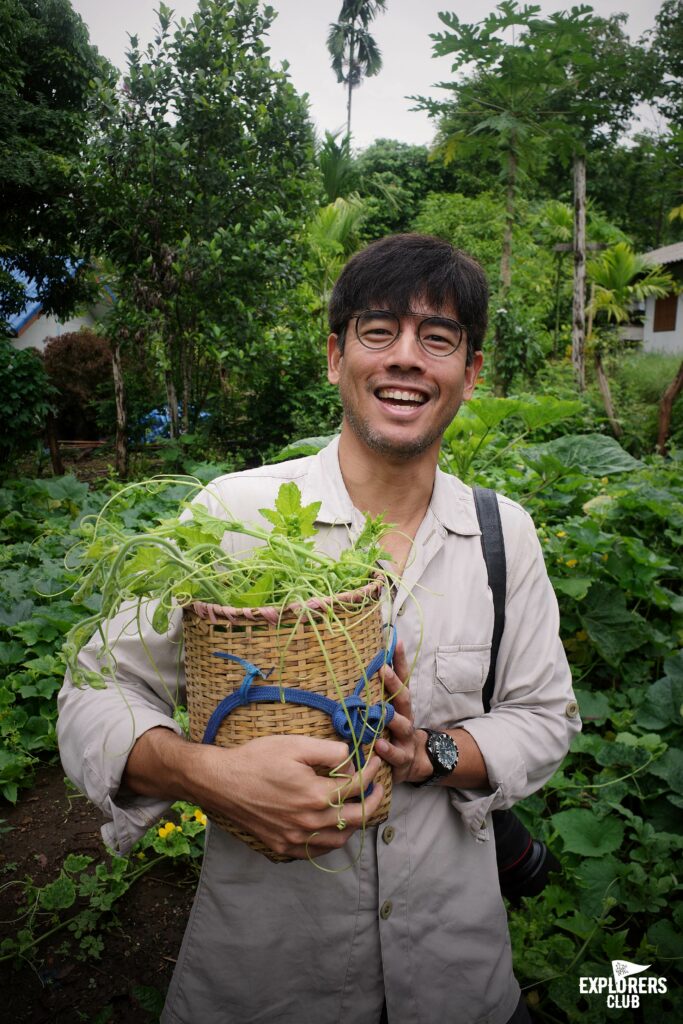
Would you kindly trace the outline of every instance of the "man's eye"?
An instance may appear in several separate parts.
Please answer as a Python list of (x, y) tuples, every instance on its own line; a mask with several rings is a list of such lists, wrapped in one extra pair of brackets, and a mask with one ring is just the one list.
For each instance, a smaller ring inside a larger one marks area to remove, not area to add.
[(428, 343), (433, 345), (437, 345), (445, 347), (454, 347), (455, 342), (453, 338), (443, 335), (438, 334), (431, 332), (425, 336), (423, 340)]

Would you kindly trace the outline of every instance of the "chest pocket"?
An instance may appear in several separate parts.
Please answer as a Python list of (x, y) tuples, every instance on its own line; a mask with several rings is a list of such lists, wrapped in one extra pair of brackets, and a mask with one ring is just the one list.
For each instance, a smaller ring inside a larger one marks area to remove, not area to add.
[(488, 673), (491, 653), (491, 643), (478, 645), (460, 644), (437, 647), (436, 654), (435, 673), (430, 714), (430, 719), (433, 727), (451, 728), (461, 720), (483, 714), (482, 690)]

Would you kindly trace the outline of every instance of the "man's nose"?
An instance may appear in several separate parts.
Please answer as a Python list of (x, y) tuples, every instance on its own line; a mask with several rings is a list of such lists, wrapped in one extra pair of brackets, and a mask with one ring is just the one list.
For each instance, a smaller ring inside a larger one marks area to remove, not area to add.
[(386, 364), (416, 367), (424, 367), (424, 353), (418, 339), (418, 326), (412, 317), (401, 322), (399, 333), (396, 339), (389, 349), (385, 350)]

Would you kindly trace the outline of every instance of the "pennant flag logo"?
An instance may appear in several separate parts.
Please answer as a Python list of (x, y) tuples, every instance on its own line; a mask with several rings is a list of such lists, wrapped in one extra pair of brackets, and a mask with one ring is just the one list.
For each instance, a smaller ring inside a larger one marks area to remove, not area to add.
[(612, 960), (612, 966), (613, 974), (615, 981), (637, 974), (649, 969), (651, 965), (641, 965), (623, 960)]

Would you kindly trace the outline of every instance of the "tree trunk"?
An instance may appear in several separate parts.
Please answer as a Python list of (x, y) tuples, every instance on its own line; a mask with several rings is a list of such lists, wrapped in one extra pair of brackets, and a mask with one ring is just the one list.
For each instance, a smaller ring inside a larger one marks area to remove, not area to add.
[(670, 428), (670, 425), (673, 403), (683, 388), (683, 362), (682, 362), (674, 379), (668, 386), (665, 391), (660, 402), (658, 435), (656, 448), (660, 455), (665, 455)]
[(501, 291), (501, 300), (505, 303), (505, 297), (511, 286), (511, 269), (512, 237), (514, 221), (516, 183), (518, 159), (514, 148), (515, 140), (513, 135), (508, 156), (505, 225), (504, 230), (500, 269)]
[(349, 52), (348, 89), (347, 106), (347, 136), (350, 141), (351, 131), (351, 119), (352, 97), (354, 70), (353, 64), (354, 56), (354, 37), (353, 32), (350, 39)]
[(616, 439), (622, 436), (623, 431), (616, 417), (612, 400), (609, 381), (604, 369), (601, 354), (596, 347), (595, 354), (595, 365), (598, 382), (607, 416), (613, 433)]
[(60, 452), (57, 438), (55, 420), (54, 414), (51, 410), (47, 415), (46, 426), (46, 437), (50, 454), (51, 462), (54, 476), (59, 476), (64, 475), (65, 471)]
[(184, 342), (182, 354), (182, 372), (183, 394), (183, 401), (182, 416), (183, 430), (186, 434), (190, 432), (190, 407), (191, 385), (191, 366), (192, 354), (189, 349), (189, 345)]
[(585, 156), (575, 155), (574, 160), (574, 251), (573, 306), (572, 346), (572, 359), (578, 391), (582, 393), (585, 389), (585, 291), (586, 269), (585, 263), (586, 241), (586, 165)]
[(553, 355), (557, 357), (559, 346), (560, 322), (560, 308), (561, 294), (562, 272), (562, 254), (557, 252), (556, 257), (555, 303), (555, 320), (553, 338)]
[(179, 435), (179, 419), (177, 395), (173, 378), (172, 371), (168, 368), (165, 372), (165, 381), (167, 396), (167, 402), (169, 410), (170, 426), (170, 439), (176, 439)]
[(119, 476), (122, 480), (127, 477), (128, 463), (127, 432), (127, 417), (123, 371), (121, 359), (120, 346), (118, 342), (111, 342), (112, 366), (114, 384), (116, 415), (116, 432), (115, 451), (116, 469)]

